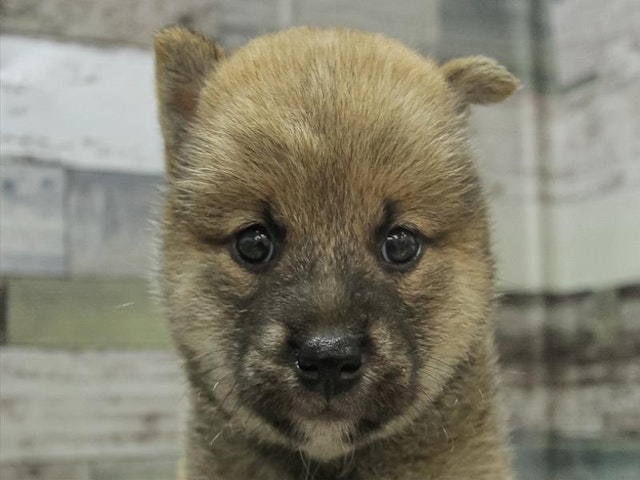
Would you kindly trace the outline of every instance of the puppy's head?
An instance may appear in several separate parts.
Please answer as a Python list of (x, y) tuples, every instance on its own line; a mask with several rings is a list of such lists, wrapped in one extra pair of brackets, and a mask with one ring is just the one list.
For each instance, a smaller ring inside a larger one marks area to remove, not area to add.
[(212, 41), (183, 29), (168, 29), (157, 34), (155, 42), (159, 107), (166, 149), (168, 187), (163, 232), (163, 277), (167, 307), (176, 342), (185, 357), (193, 390), (228, 416), (241, 419), (247, 433), (263, 440), (283, 441), (323, 460), (341, 455), (365, 441), (400, 429), (429, 407), (471, 348), (486, 336), (492, 272), (483, 201), (465, 137), (465, 112), (470, 103), (492, 103), (507, 97), (516, 87), (516, 80), (494, 61), (481, 57), (461, 59), (439, 66), (385, 37), (344, 30), (297, 29), (257, 39), (227, 59)]

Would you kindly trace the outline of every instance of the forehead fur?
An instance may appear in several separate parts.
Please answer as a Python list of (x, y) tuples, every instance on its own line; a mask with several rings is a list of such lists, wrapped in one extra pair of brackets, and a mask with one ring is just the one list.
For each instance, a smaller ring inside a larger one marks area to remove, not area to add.
[(344, 220), (345, 212), (363, 216), (363, 222), (383, 208), (385, 202), (395, 204), (401, 212), (414, 208), (436, 220), (463, 207), (476, 183), (464, 137), (464, 121), (456, 112), (455, 99), (437, 65), (400, 44), (382, 36), (346, 30), (320, 30), (301, 28), (259, 38), (220, 63), (206, 81), (201, 94), (196, 117), (182, 152), (188, 166), (176, 186), (202, 202), (210, 202), (209, 211), (220, 208), (248, 214), (269, 205), (291, 222), (299, 216), (296, 206), (303, 206), (306, 224), (315, 210), (319, 221), (328, 218)]

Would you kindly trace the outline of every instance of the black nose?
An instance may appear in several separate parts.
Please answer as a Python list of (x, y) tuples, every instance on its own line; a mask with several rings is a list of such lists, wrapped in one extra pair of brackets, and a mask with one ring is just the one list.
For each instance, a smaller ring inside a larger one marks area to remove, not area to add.
[(309, 339), (303, 343), (297, 351), (297, 358), (296, 369), (301, 382), (309, 389), (323, 394), (328, 401), (333, 396), (346, 391), (356, 384), (361, 375), (364, 358), (363, 354), (364, 344), (362, 337), (348, 336), (317, 336)]

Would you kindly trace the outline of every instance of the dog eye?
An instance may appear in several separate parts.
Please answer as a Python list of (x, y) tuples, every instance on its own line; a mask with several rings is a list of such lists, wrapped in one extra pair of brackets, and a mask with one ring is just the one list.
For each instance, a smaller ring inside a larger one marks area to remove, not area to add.
[(272, 259), (275, 249), (273, 240), (270, 233), (267, 228), (259, 224), (255, 224), (244, 229), (237, 234), (234, 247), (238, 259), (249, 267), (255, 267), (265, 263)]
[(411, 262), (417, 258), (421, 252), (422, 246), (419, 236), (411, 230), (401, 227), (395, 227), (388, 232), (382, 243), (381, 251), (382, 257), (385, 262), (399, 266), (403, 266)]

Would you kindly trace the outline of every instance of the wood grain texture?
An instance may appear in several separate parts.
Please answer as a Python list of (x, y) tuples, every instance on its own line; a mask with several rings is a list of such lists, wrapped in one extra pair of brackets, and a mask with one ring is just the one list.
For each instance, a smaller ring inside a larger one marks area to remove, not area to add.
[[(104, 465), (101, 470), (103, 478), (122, 461), (165, 456), (170, 465), (180, 454), (180, 432), (186, 399), (183, 393), (185, 385), (175, 355), (166, 351), (89, 351), (41, 350), (31, 348), (3, 347), (0, 351), (0, 372), (2, 379), (0, 421), (0, 465), (7, 466), (20, 464), (74, 462), (80, 459), (90, 462), (113, 462), (112, 466)], [(585, 362), (572, 359), (560, 361), (542, 356), (526, 360), (504, 361), (505, 402), (511, 410), (511, 425), (514, 430), (545, 435), (560, 435), (584, 439), (609, 437), (634, 438), (640, 430), (640, 424), (634, 420), (640, 417), (640, 359), (633, 357)]]
[(93, 460), (80, 458), (75, 461), (65, 461), (29, 460), (0, 464), (0, 477), (4, 480), (177, 480), (175, 472), (178, 459), (169, 455), (162, 456), (151, 456), (140, 459), (119, 459), (103, 460), (97, 459)]
[(217, 25), (216, 36), (227, 51), (231, 51), (243, 45), (255, 37), (265, 33), (290, 26), (289, 21), (291, 14), (290, 9), (291, 1), (273, 0), (219, 0), (216, 4)]
[(90, 468), (87, 462), (69, 462), (53, 463), (37, 461), (32, 462), (28, 462), (5, 463), (0, 463), (0, 477), (4, 480), (92, 480), (90, 474)]
[(66, 189), (66, 174), (61, 168), (54, 166), (33, 165), (5, 163), (1, 166), (0, 193), (0, 272), (4, 275), (23, 275), (27, 274), (58, 275), (65, 273), (66, 267), (66, 250), (65, 246), (66, 222), (64, 211), (64, 197)]
[(434, 55), (438, 38), (440, 17), (439, 12), (440, 3), (448, 3), (437, 0), (401, 0), (393, 2), (382, 0), (358, 0), (346, 2), (338, 0), (322, 0), (310, 2), (302, 0), (297, 0), (293, 7), (293, 24), (300, 25), (343, 26), (383, 33), (393, 38), (399, 39), (413, 48)]
[(155, 254), (154, 228), (152, 221), (156, 218), (161, 202), (160, 198), (162, 178), (159, 176), (71, 171), (69, 175), (67, 200), (68, 204), (69, 244), (69, 273), (74, 276), (112, 276), (147, 277), (153, 269)]
[(98, 461), (90, 463), (90, 480), (178, 480), (175, 473), (178, 462), (178, 458), (171, 455), (156, 458), (152, 457), (143, 460), (127, 461), (119, 461), (115, 460), (110, 462)]
[(78, 458), (102, 460), (166, 456), (170, 459), (179, 456), (180, 432), (179, 413), (184, 406), (183, 383), (176, 358), (167, 351), (130, 352), (122, 351), (86, 351), (42, 350), (11, 347), (3, 347), (0, 351), (0, 371), (2, 378), (0, 421), (0, 462), (7, 464), (24, 461), (71, 461)]
[(567, 437), (582, 438), (633, 438), (640, 430), (640, 387), (640, 327), (637, 321), (640, 316), (640, 293), (632, 289), (584, 293), (567, 296), (545, 295), (530, 296), (512, 295), (505, 297), (497, 310), (498, 338), (501, 354), (507, 402), (512, 412), (512, 423), (516, 429), (531, 432), (555, 432)]
[(640, 129), (640, 60), (637, 73), (629, 78), (619, 77), (600, 80), (584, 84), (560, 94), (551, 94), (539, 99), (543, 110), (539, 119), (542, 148), (540, 152), (540, 178), (542, 199), (548, 203), (566, 203), (600, 198), (626, 191), (640, 191), (640, 139), (637, 133)]
[(156, 120), (151, 54), (147, 51), (129, 48), (98, 48), (94, 46), (58, 43), (45, 40), (7, 35), (2, 35), (0, 43), (0, 92), (2, 99), (0, 106), (0, 120), (2, 127), (0, 142), (3, 157), (32, 158), (45, 162), (88, 170), (148, 173), (160, 173), (162, 168), (162, 149), (159, 130)]
[[(633, 239), (640, 234), (640, 221), (632, 207), (640, 201), (640, 135), (640, 54), (635, 33), (640, 16), (635, 0), (613, 0), (598, 15), (600, 2), (567, 0), (532, 2), (477, 1), (463, 0), (418, 2), (407, 0), (392, 6), (378, 2), (242, 1), (220, 1), (217, 7), (221, 41), (234, 45), (266, 31), (297, 23), (340, 24), (382, 31), (438, 56), (483, 53), (496, 56), (522, 76), (524, 90), (501, 106), (476, 109), (472, 116), (472, 137), (493, 207), (501, 288), (509, 290), (570, 292), (619, 286), (640, 281), (640, 262)], [(4, 157), (36, 158), (39, 163), (83, 170), (162, 175), (161, 144), (155, 120), (150, 52), (132, 49), (105, 49), (4, 35), (0, 46), (2, 63), (1, 146)], [(132, 219), (144, 201), (136, 199), (129, 212), (119, 218), (132, 230), (104, 231), (109, 221), (101, 202), (119, 189), (91, 179), (94, 191), (73, 196), (66, 208), (80, 220), (76, 227), (67, 224), (62, 231), (78, 249), (66, 253), (73, 272), (137, 275), (142, 271), (144, 250), (136, 241), (146, 239), (141, 226), (147, 219)], [(7, 3), (7, 12), (26, 18), (49, 10), (27, 1), (21, 14), (14, 1)], [(60, 274), (59, 260), (35, 260), (49, 274)], [(129, 7), (134, 17), (146, 8), (144, 1)], [(31, 257), (13, 261), (26, 271)], [(22, 238), (18, 231), (8, 227), (2, 234)], [(193, 3), (189, 11), (196, 17), (199, 10)], [(134, 239), (129, 248), (122, 248), (128, 239)]]
[(637, 34), (640, 29), (640, 4), (635, 0), (612, 0), (605, 2), (597, 0), (547, 0), (545, 13), (548, 17), (549, 53), (552, 59), (553, 81), (559, 87), (569, 87), (591, 79), (625, 75), (635, 70), (636, 74), (640, 63), (640, 49)]
[(452, 57), (482, 54), (493, 57), (508, 67), (523, 81), (527, 82), (532, 78), (530, 24), (532, 12), (531, 4), (528, 0), (490, 1), (464, 0), (447, 0), (440, 2), (439, 8), (440, 18), (439, 33), (437, 45), (437, 56), (442, 59), (447, 59)]
[(112, 42), (119, 44), (125, 43), (149, 47), (154, 31), (168, 25), (181, 24), (205, 31), (210, 34), (214, 34), (216, 29), (216, 4), (207, 0), (182, 0), (178, 2), (170, 0), (49, 0), (45, 2), (34, 0), (2, 0), (2, 28), (4, 32), (53, 36), (64, 40)]
[(82, 278), (74, 280), (13, 279), (9, 281), (7, 341), (14, 345), (35, 345), (45, 347), (90, 348), (165, 348), (170, 345), (169, 334), (160, 307), (151, 299), (148, 282), (141, 280)]
[(550, 364), (542, 369), (532, 364), (510, 364), (505, 371), (505, 402), (511, 408), (511, 425), (520, 430), (545, 434), (553, 433), (571, 438), (634, 438), (640, 430), (640, 407), (640, 359), (628, 359), (614, 362), (604, 362), (588, 365), (572, 364), (568, 365)]
[(177, 459), (169, 455), (163, 456), (150, 456), (146, 458), (133, 460), (129, 459), (94, 460), (80, 459), (73, 461), (65, 461), (29, 460), (0, 464), (0, 477), (4, 480), (177, 480), (175, 474)]
[(501, 289), (534, 292), (546, 291), (562, 293), (640, 283), (640, 263), (635, 240), (640, 234), (640, 219), (632, 205), (640, 204), (640, 138), (635, 132), (640, 131), (640, 70), (637, 76), (612, 78), (586, 83), (561, 93), (539, 95), (526, 88), (497, 108), (476, 108), (471, 117), (472, 142), (476, 148), (479, 167), (490, 198), (495, 221), (494, 237)]

